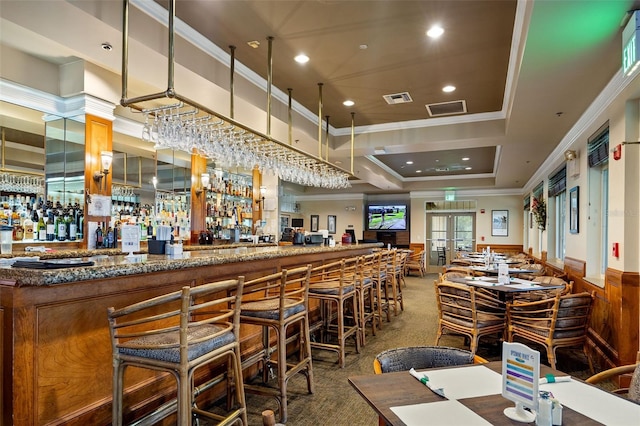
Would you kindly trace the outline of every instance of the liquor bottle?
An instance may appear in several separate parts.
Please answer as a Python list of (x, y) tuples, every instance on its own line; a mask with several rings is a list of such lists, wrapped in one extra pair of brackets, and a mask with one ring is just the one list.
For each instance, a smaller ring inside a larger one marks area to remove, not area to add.
[(43, 215), (42, 214), (39, 218), (37, 228), (38, 236), (38, 240), (41, 241), (47, 241), (47, 226), (44, 219)]
[(31, 217), (27, 216), (24, 221), (24, 239), (27, 240), (33, 240), (34, 238), (34, 223)]
[(83, 238), (84, 226), (84, 217), (83, 212), (81, 209), (78, 213), (76, 221), (77, 240), (82, 240)]
[(67, 215), (67, 223), (68, 239), (71, 241), (75, 241), (77, 237), (77, 225), (75, 220), (72, 214)]
[(62, 215), (57, 215), (55, 223), (56, 237), (57, 241), (64, 241), (66, 240), (67, 228), (66, 221), (63, 213)]
[(147, 240), (151, 240), (153, 237), (154, 231), (154, 227), (150, 218), (147, 225)]
[(46, 240), (49, 241), (54, 241), (55, 239), (55, 214), (53, 210), (49, 210), (48, 217), (47, 221), (48, 219), (46, 230)]
[(98, 222), (98, 225), (96, 231), (96, 249), (101, 248), (103, 248), (103, 235), (102, 226), (100, 222)]
[(114, 228), (110, 227), (108, 227), (106, 240), (105, 244), (104, 244), (106, 248), (115, 248), (115, 239), (114, 234), (115, 236)]

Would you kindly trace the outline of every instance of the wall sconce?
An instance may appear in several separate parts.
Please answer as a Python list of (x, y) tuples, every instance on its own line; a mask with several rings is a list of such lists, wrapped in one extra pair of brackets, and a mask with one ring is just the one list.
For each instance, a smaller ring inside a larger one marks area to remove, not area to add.
[(106, 180), (107, 175), (109, 174), (109, 170), (112, 164), (113, 157), (113, 153), (110, 151), (101, 151), (101, 161), (102, 171), (95, 171), (93, 175), (94, 180), (100, 187), (100, 189), (103, 189), (103, 184)]
[(200, 188), (196, 189), (195, 193), (198, 196), (204, 192), (209, 187), (210, 181), (210, 177), (209, 173), (203, 173), (200, 178), (201, 186)]
[(152, 182), (154, 189), (157, 189), (157, 185), (158, 181), (156, 176), (153, 176), (152, 181)]
[(574, 150), (568, 150), (564, 152), (564, 157), (566, 161), (571, 161), (577, 158), (577, 152)]
[[(267, 190), (266, 186), (260, 186), (260, 199), (256, 200), (256, 205), (260, 210), (260, 207), (264, 208), (264, 203), (266, 191)], [(259, 205), (262, 203), (262, 206)]]

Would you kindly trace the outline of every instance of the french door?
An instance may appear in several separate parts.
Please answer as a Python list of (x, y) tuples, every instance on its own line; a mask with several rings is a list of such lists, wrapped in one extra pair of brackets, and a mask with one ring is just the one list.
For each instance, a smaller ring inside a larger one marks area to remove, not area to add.
[[(443, 264), (448, 264), (455, 256), (456, 251), (471, 251), (475, 250), (475, 213), (443, 213), (426, 213), (426, 236), (427, 264), (429, 272), (440, 272)], [(438, 248), (444, 248), (446, 258), (440, 257)]]

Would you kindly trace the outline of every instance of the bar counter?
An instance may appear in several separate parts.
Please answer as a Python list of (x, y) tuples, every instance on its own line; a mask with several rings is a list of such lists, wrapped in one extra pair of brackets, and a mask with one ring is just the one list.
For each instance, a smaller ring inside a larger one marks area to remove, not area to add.
[[(121, 253), (109, 256), (103, 250), (90, 252), (70, 251), (63, 255), (94, 261), (92, 266), (51, 269), (31, 269), (0, 267), (0, 339), (2, 346), (0, 353), (0, 396), (2, 400), (0, 426), (19, 425), (108, 425), (111, 421), (111, 346), (106, 314), (107, 306), (119, 307), (177, 290), (186, 285), (193, 286), (243, 275), (248, 280), (286, 268), (307, 264), (317, 265), (345, 257), (369, 253), (382, 244), (361, 244), (331, 247), (315, 246), (300, 246), (250, 245), (193, 247), (177, 256), (138, 254), (131, 260)], [(176, 384), (164, 375), (132, 368), (125, 381), (125, 402), (130, 420), (170, 399)], [(251, 353), (260, 342), (260, 330), (248, 328), (242, 332), (242, 353)]]

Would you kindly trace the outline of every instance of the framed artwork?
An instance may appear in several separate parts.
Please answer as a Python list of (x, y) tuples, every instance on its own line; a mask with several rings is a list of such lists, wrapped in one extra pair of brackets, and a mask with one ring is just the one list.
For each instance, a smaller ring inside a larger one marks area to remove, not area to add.
[(570, 215), (569, 224), (569, 229), (570, 233), (575, 234), (579, 233), (579, 187), (575, 186), (570, 190), (569, 197), (569, 211)]
[(492, 222), (491, 226), (492, 232), (492, 236), (508, 236), (508, 210), (492, 210)]
[(310, 231), (313, 232), (317, 232), (319, 228), (319, 215), (311, 215), (311, 222)]
[(336, 232), (336, 216), (334, 215), (328, 215), (327, 226), (327, 227), (329, 234), (335, 234)]

